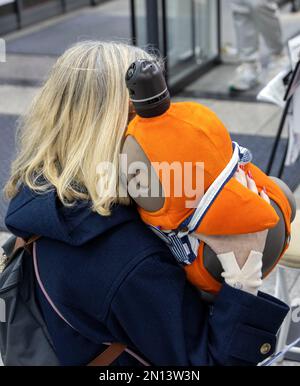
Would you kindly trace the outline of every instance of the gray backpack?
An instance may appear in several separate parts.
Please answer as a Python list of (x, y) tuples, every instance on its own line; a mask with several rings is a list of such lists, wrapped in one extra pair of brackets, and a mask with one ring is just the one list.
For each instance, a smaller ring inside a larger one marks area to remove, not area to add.
[[(27, 242), (19, 238), (13, 236), (2, 247), (4, 252), (0, 266), (2, 266), (2, 273), (0, 273), (0, 351), (4, 365), (9, 366), (58, 366), (59, 363), (44, 320), (35, 299), (35, 273), (32, 255), (32, 245), (39, 237), (34, 237)], [(93, 366), (108, 366), (114, 362), (124, 351), (128, 351), (125, 345), (118, 343), (111, 343), (107, 349), (88, 365)]]

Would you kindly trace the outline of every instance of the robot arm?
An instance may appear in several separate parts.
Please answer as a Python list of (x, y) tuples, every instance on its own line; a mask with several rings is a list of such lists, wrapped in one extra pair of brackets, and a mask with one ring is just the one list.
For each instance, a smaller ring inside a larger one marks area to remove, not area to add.
[[(126, 157), (126, 161), (122, 167), (122, 181), (124, 186), (128, 188), (128, 190), (134, 190), (135, 188), (140, 186), (142, 189), (143, 195), (132, 194), (132, 191), (129, 192), (131, 197), (136, 203), (140, 207), (149, 212), (155, 212), (164, 207), (165, 200), (162, 186), (149, 160), (141, 147), (135, 139), (131, 136), (127, 136), (123, 145), (122, 154)], [(152, 194), (151, 187), (151, 175), (156, 186), (159, 186), (159, 196)]]
[[(129, 69), (126, 78), (126, 83), (129, 90), (131, 101), (135, 108), (137, 114), (143, 118), (150, 118), (162, 116), (170, 107), (170, 97), (162, 70), (158, 63), (146, 61), (136, 61)], [(161, 194), (157, 197), (153, 197), (150, 186), (152, 185), (150, 175), (154, 175), (150, 161), (141, 147), (134, 138), (128, 135), (125, 141), (123, 149), (123, 154), (127, 155), (128, 161), (127, 168), (124, 169), (128, 177), (125, 178), (128, 187), (132, 181), (134, 186), (137, 183), (142, 185), (143, 190), (147, 191), (146, 196), (139, 196), (130, 194), (139, 207), (148, 212), (155, 212), (163, 208), (165, 201), (162, 187), (160, 185), (160, 190)], [(274, 201), (272, 205), (277, 213), (280, 220), (276, 226), (270, 230), (268, 236), (263, 258), (263, 274), (267, 275), (276, 264), (287, 244), (287, 234), (284, 216), (279, 207)], [(222, 267), (215, 253), (207, 246), (204, 247), (203, 258), (204, 266), (210, 274), (220, 282), (222, 282)], [(290, 190), (283, 182), (276, 180), (277, 184), (285, 194), (289, 201), (292, 209), (292, 217), (295, 217), (295, 201)], [(131, 163), (140, 162), (147, 166), (142, 169), (137, 168), (130, 171)]]
[[(271, 204), (276, 211), (280, 219), (276, 227), (269, 230), (265, 249), (263, 255), (263, 267), (262, 271), (264, 277), (270, 272), (275, 265), (281, 255), (286, 243), (286, 230), (284, 217), (278, 205), (272, 200)], [(213, 277), (219, 281), (223, 271), (221, 264), (214, 251), (206, 244), (204, 248), (203, 258), (204, 266)], [(291, 223), (295, 219), (296, 211), (296, 203), (295, 198), (289, 187), (281, 180), (275, 177), (271, 177), (274, 182), (278, 185), (285, 194), (291, 206), (292, 212)]]

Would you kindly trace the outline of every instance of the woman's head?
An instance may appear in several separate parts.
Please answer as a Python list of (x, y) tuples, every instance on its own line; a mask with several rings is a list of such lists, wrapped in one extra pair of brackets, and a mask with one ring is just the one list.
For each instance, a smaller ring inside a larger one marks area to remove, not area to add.
[(127, 199), (122, 199), (105, 195), (99, 196), (97, 189), (99, 178), (97, 171), (98, 164), (109, 161), (118, 171), (119, 165), (119, 156), (125, 129), (128, 123), (129, 107), (129, 96), (125, 81), (125, 74), (131, 63), (138, 59), (155, 59), (143, 50), (126, 44), (94, 41), (88, 41), (76, 44), (64, 53), (53, 67), (48, 80), (36, 97), (29, 111), (22, 121), (19, 142), (19, 154), (12, 166), (12, 175), (5, 188), (6, 194), (10, 199), (16, 194), (21, 183), (28, 185), (33, 190), (42, 192), (54, 186), (61, 201), (66, 204), (82, 199), (91, 200), (94, 210), (103, 215), (108, 215), (110, 207), (115, 203), (127, 203)]

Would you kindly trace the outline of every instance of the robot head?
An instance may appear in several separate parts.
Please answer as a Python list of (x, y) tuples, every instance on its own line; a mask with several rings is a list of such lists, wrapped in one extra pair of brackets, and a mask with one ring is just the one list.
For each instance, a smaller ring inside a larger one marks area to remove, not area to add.
[(126, 84), (130, 94), (130, 98), (138, 115), (145, 118), (149, 118), (159, 116), (165, 113), (169, 109), (171, 101), (169, 92), (161, 66), (156, 61), (142, 60), (138, 60), (131, 65), (128, 70), (126, 76)]

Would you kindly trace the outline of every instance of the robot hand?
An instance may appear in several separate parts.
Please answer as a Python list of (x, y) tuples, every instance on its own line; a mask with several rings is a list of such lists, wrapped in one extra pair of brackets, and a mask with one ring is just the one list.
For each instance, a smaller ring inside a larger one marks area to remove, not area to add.
[[(264, 251), (268, 232), (266, 229), (266, 231), (243, 235), (212, 236), (198, 235), (198, 237), (214, 251), (218, 256), (226, 253), (233, 252), (235, 256), (239, 268), (243, 268), (248, 259), (250, 252), (253, 251), (262, 253)], [(246, 175), (242, 168), (239, 168), (235, 176), (238, 181), (255, 193), (258, 194), (266, 201), (270, 204), (269, 198), (267, 194), (264, 190), (259, 193), (251, 174)]]
[[(257, 295), (258, 290), (262, 283), (263, 252), (265, 247), (268, 234), (268, 230), (246, 235), (214, 236), (197, 235), (198, 237), (208, 245), (216, 254), (222, 266), (223, 270), (222, 276), (227, 284), (235, 288), (245, 291), (254, 295)], [(238, 181), (255, 193), (260, 195), (264, 200), (271, 204), (265, 189), (259, 193), (255, 182), (250, 174), (246, 175), (243, 169), (239, 168), (235, 176)]]
[(222, 254), (217, 256), (222, 266), (224, 271), (222, 274), (222, 276), (227, 284), (237, 289), (242, 290), (256, 296), (260, 287), (262, 284), (262, 272), (263, 262), (262, 264), (263, 255), (261, 252), (251, 251), (249, 255), (248, 259), (241, 269), (238, 264), (235, 256), (233, 252)]

